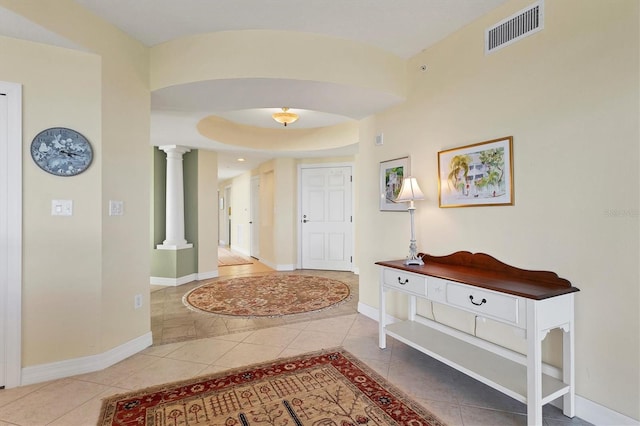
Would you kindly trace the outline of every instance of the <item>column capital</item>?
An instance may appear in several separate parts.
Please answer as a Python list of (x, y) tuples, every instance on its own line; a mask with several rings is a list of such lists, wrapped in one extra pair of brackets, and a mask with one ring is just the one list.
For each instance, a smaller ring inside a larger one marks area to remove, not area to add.
[(167, 153), (167, 154), (171, 153), (175, 153), (184, 154), (191, 151), (191, 149), (184, 146), (176, 145), (164, 145), (162, 146), (158, 146), (158, 150), (159, 149)]

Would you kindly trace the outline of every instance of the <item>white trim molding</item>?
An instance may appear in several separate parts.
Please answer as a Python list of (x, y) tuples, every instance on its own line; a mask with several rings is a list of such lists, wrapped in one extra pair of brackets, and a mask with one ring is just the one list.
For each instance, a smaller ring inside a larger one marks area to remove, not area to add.
[[(576, 394), (576, 416), (590, 423), (597, 425), (610, 425), (623, 426), (632, 425), (639, 426), (640, 422), (590, 400)], [(358, 301), (357, 311), (361, 314), (377, 322), (379, 321), (379, 309)], [(388, 324), (399, 321), (399, 319), (387, 315), (386, 320)]]
[(209, 279), (216, 278), (220, 275), (218, 270), (213, 270), (215, 271), (201, 272), (197, 273), (196, 275), (196, 279), (199, 280), (204, 280)]
[(633, 425), (637, 426), (640, 425), (640, 421), (633, 419), (578, 395), (576, 395), (576, 415), (580, 418), (589, 422), (595, 425), (611, 425), (622, 426)]
[(293, 271), (297, 269), (295, 264), (277, 264), (264, 259), (260, 259), (260, 262), (273, 269), (277, 271)]
[(22, 385), (27, 385), (52, 380), (98, 371), (111, 366), (139, 352), (152, 345), (152, 332), (147, 333), (124, 344), (100, 354), (45, 364), (22, 368)]
[(204, 272), (194, 273), (181, 277), (174, 278), (160, 277), (150, 277), (150, 284), (154, 285), (169, 286), (178, 286), (189, 283), (195, 281), (210, 279), (215, 278), (219, 276), (219, 271), (217, 270)]
[(21, 332), (22, 280), (22, 84), (0, 81), (0, 92), (7, 97), (7, 109), (6, 114), (7, 122), (6, 133), (7, 143), (0, 147), (0, 184), (7, 189), (0, 198), (0, 208), (6, 215), (0, 226), (2, 234), (7, 236), (6, 240), (0, 245), (0, 265), (3, 265), (0, 289), (3, 293), (0, 299), (0, 315), (5, 315), (0, 321), (0, 325), (3, 329), (0, 334), (4, 339), (4, 385), (7, 389), (21, 385), (21, 358), (22, 336)]
[(150, 284), (154, 285), (171, 286), (179, 286), (184, 284), (189, 283), (198, 279), (198, 275), (194, 273), (181, 277), (174, 278), (160, 277), (150, 277)]

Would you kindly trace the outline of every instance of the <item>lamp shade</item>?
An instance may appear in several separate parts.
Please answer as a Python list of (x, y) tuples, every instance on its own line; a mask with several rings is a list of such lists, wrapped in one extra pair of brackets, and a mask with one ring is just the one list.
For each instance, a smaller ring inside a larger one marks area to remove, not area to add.
[(397, 202), (407, 202), (417, 200), (422, 200), (425, 198), (417, 182), (416, 178), (410, 176), (403, 179), (402, 185), (399, 193), (397, 197), (394, 201)]

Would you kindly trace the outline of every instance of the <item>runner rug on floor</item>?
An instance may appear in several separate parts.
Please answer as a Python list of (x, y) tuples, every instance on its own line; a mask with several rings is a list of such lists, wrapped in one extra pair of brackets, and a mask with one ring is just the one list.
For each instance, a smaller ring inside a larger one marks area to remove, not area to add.
[(210, 425), (231, 426), (272, 425), (276, 426), (295, 425), (336, 425), (340, 426), (361, 425), (389, 425), (436, 426), (445, 425), (437, 417), (416, 403), (344, 349), (339, 348), (292, 357), (224, 372), (110, 397), (104, 400), (98, 426), (127, 426)]
[(234, 278), (211, 281), (190, 291), (183, 296), (183, 304), (197, 311), (234, 316), (253, 317), (272, 317), (316, 311), (330, 307), (348, 299), (350, 292), (349, 286), (343, 282), (323, 277), (291, 274), (267, 274), (259, 276)]

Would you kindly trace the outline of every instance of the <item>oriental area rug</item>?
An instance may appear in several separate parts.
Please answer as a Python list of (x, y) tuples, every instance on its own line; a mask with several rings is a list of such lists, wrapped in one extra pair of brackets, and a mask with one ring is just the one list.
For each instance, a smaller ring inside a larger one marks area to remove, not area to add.
[(245, 367), (177, 383), (163, 385), (110, 397), (104, 400), (98, 426), (182, 426), (193, 425), (246, 426), (269, 425), (273, 426), (308, 425), (328, 426), (385, 425), (438, 426), (445, 425), (438, 418), (405, 395), (344, 349), (338, 348)]
[(287, 274), (268, 274), (260, 276), (241, 277), (211, 281), (190, 291), (184, 295), (183, 302), (186, 306), (196, 311), (233, 316), (253, 317), (272, 317), (317, 311), (331, 307), (347, 300), (350, 296), (350, 290), (348, 285), (340, 281), (318, 276)]

